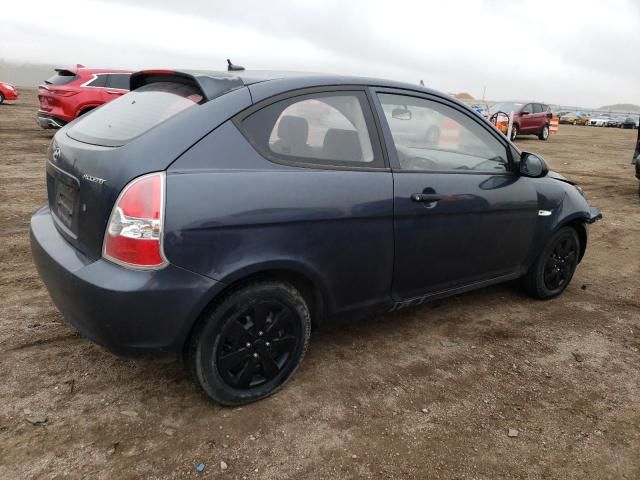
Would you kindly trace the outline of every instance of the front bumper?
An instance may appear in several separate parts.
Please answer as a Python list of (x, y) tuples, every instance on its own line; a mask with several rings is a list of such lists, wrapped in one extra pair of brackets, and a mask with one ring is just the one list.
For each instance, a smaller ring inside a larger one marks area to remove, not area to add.
[(7, 91), (4, 95), (5, 100), (10, 101), (15, 101), (18, 99), (19, 93), (16, 91)]
[(36, 122), (40, 127), (45, 129), (56, 128), (61, 128), (67, 124), (68, 122), (57, 117), (53, 115), (46, 113), (42, 111), (38, 111), (37, 116)]
[(590, 207), (589, 206), (588, 217), (586, 221), (587, 223), (592, 224), (599, 220), (603, 218), (601, 211), (598, 208), (594, 207)]
[(103, 260), (91, 261), (66, 241), (55, 228), (48, 205), (44, 206), (34, 214), (31, 220), (31, 250), (36, 267), (53, 301), (63, 315), (66, 321), (83, 335), (119, 355), (132, 356), (176, 357), (180, 354), (194, 322), (213, 296), (222, 289), (223, 284), (173, 265), (157, 271), (137, 271), (124, 268)]

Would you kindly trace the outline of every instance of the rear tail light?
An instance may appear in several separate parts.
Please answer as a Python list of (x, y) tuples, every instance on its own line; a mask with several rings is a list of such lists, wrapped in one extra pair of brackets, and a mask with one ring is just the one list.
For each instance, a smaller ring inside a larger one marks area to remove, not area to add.
[(80, 92), (71, 90), (53, 89), (49, 88), (49, 92), (53, 95), (65, 97), (69, 97), (75, 95)]
[(139, 177), (127, 185), (121, 193), (113, 209), (106, 229), (103, 250), (103, 258), (127, 267), (146, 269), (160, 269), (167, 265), (162, 246), (164, 211), (165, 173), (159, 172)]

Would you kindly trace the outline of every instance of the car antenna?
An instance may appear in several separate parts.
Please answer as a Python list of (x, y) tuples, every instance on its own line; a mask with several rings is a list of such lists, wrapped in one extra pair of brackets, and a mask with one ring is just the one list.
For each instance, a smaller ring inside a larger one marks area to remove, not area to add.
[(228, 66), (227, 69), (229, 71), (243, 71), (246, 69), (242, 66), (233, 64), (230, 59), (227, 59)]

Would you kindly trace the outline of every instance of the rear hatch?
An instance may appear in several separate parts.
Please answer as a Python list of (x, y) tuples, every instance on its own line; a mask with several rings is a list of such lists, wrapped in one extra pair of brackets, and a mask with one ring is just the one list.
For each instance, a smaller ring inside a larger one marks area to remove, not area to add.
[(38, 87), (38, 97), (40, 106), (40, 110), (47, 112), (52, 110), (52, 108), (58, 103), (58, 98), (71, 95), (75, 93), (74, 89), (69, 87), (69, 84), (78, 78), (77, 72), (69, 69), (55, 69), (56, 74), (48, 79)]
[[(155, 72), (132, 74), (132, 88), (138, 88), (64, 127), (54, 137), (48, 152), (47, 175), (48, 202), (57, 228), (71, 244), (91, 259), (100, 258), (105, 229), (113, 206), (120, 192), (131, 180), (146, 173), (165, 170), (171, 163), (201, 138), (227, 119), (225, 108), (215, 109), (206, 91), (194, 76)], [(250, 96), (244, 87), (244, 94), (239, 102), (244, 107), (250, 105)]]

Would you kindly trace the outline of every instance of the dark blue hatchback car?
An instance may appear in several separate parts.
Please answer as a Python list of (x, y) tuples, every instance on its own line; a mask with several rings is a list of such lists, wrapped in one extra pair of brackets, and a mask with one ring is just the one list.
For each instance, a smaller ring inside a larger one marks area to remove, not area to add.
[(308, 345), (312, 325), (378, 310), (391, 310), (521, 277), (526, 291), (538, 298), (551, 298), (564, 291), (586, 249), (587, 225), (600, 217), (599, 211), (589, 206), (578, 186), (548, 169), (541, 157), (521, 152), (475, 112), (444, 94), (412, 85), (362, 78), (242, 72), (196, 74), (152, 69), (131, 75), (131, 92), (60, 129), (50, 146), (47, 165), (48, 203), (35, 213), (31, 222), (31, 242), (35, 264), (57, 307), (80, 333), (121, 355), (183, 356), (196, 379), (213, 399), (232, 406), (263, 398), (284, 385), (298, 367)]

